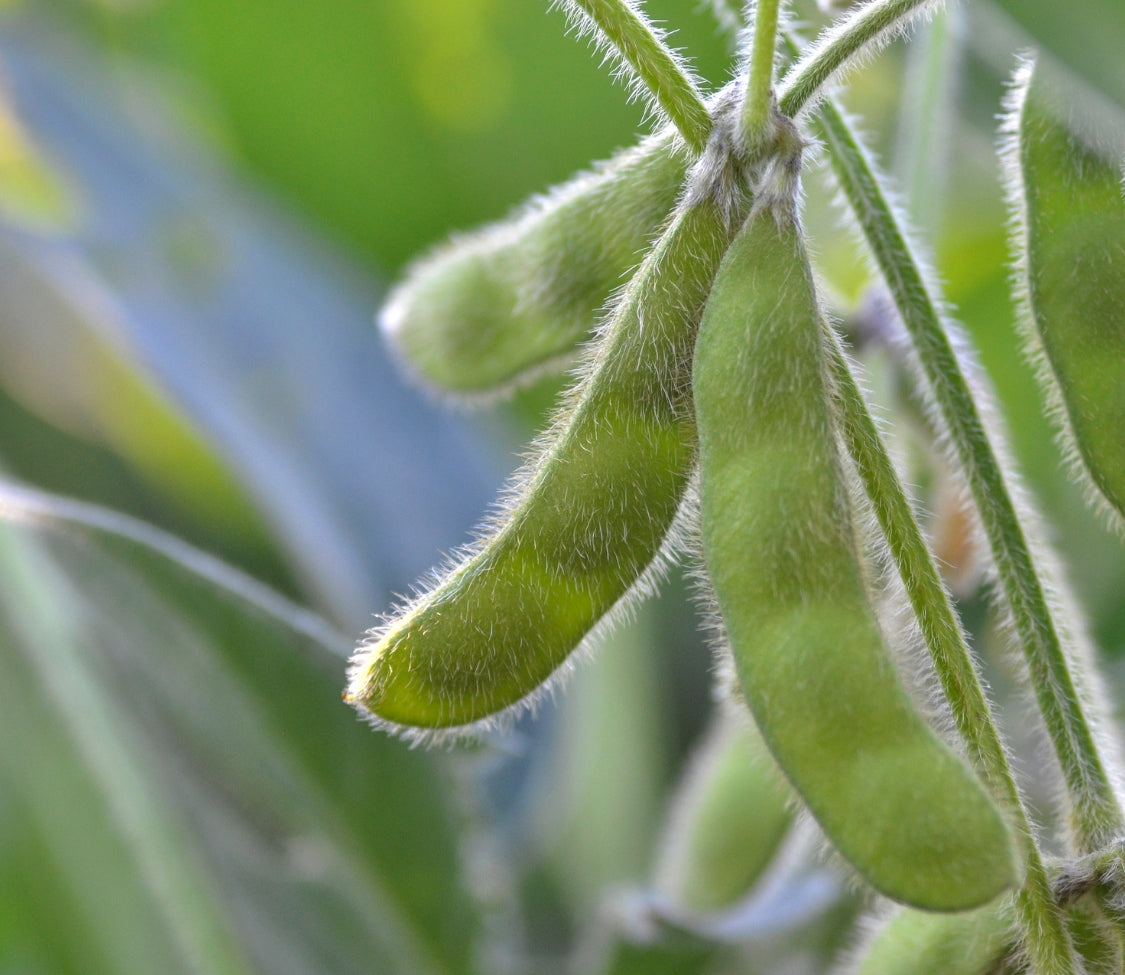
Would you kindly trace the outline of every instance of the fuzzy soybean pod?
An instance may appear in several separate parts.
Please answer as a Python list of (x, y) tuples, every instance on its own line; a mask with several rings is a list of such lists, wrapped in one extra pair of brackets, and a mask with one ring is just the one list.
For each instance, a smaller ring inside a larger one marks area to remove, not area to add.
[(611, 311), (597, 342), (590, 346), (584, 374), (544, 440), (541, 452), (516, 480), (494, 530), (401, 614), (371, 634), (354, 658), (347, 698), (380, 722), (395, 728), (441, 729), (476, 722), (526, 699), (561, 666), (593, 626), (635, 585), (656, 558), (675, 517), (690, 477), (695, 453), (694, 423), (689, 398), (691, 348), (710, 284), (733, 231), (718, 205), (711, 196), (680, 208)]
[(1059, 106), (1046, 89), (1042, 69), (1026, 67), (1018, 94), (1016, 161), (1009, 158), (1009, 176), (1014, 185), (1024, 303), (1034, 332), (1030, 342), (1039, 373), (1064, 432), (1064, 447), (1119, 516), (1125, 516), (1125, 189), (1121, 159), (1113, 151), (1096, 152), (1068, 129)]
[(905, 903), (936, 910), (966, 909), (986, 902), (1020, 879), (1014, 843), (1000, 811), (967, 766), (925, 723), (904, 689), (870, 603), (835, 436), (823, 359), (821, 319), (799, 228), (794, 219), (761, 211), (750, 217), (722, 262), (700, 327), (693, 372), (700, 454), (701, 526), (704, 558), (733, 654), (741, 688), (770, 750), (834, 846), (878, 891)]
[(685, 176), (688, 158), (680, 139), (664, 132), (536, 199), (505, 220), (459, 236), (416, 262), (392, 291), (379, 315), (381, 328), (410, 371), (427, 384), (466, 399), (493, 394), (532, 379), (545, 370), (571, 360), (576, 346), (592, 331), (599, 310), (637, 264), (669, 218)]
[(1003, 959), (1013, 953), (1017, 938), (1010, 899), (998, 898), (991, 903), (974, 910), (949, 914), (924, 912), (908, 908), (899, 908), (878, 928), (855, 960), (843, 970), (850, 975), (988, 975), (996, 970)]

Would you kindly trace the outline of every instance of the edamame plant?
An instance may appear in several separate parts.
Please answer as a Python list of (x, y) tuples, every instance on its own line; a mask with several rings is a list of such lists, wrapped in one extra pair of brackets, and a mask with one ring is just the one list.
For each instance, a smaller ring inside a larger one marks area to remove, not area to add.
[[(813, 43), (801, 37), (778, 0), (717, 7), (725, 23), (743, 20), (733, 81), (710, 95), (635, 0), (566, 0), (571, 25), (595, 38), (664, 126), (640, 144), (482, 231), (457, 237), (411, 268), (380, 314), (383, 329), (412, 373), (457, 398), (494, 395), (577, 359), (574, 384), (473, 545), (371, 633), (354, 656), (346, 698), (377, 726), (423, 743), (478, 732), (532, 704), (607, 621), (654, 588), (670, 559), (692, 559), (713, 626), (725, 703), (709, 753), (678, 797), (662, 885), (697, 910), (725, 906), (751, 888), (789, 827), (787, 804), (799, 804), (863, 883), (896, 903), (851, 954), (852, 972), (1025, 971), (1048, 975), (1122, 970), (1125, 823), (1112, 731), (1086, 639), (1012, 462), (980, 368), (913, 247), (905, 219), (888, 200), (887, 185), (831, 93), (851, 65), (944, 8), (937, 0), (870, 0), (852, 5)], [(1091, 123), (1091, 103), (1030, 56), (1015, 68), (1004, 153), (1017, 292), (1031, 346), (1070, 461), (1116, 526), (1125, 510), (1125, 146), (1119, 127)], [(924, 407), (922, 425), (973, 509), (968, 529), (989, 567), (994, 600), (1026, 665), (1022, 671), (1058, 772), (1059, 816), (1034, 818), (969, 642), (905, 484), (903, 461), (871, 414), (859, 364), (817, 274), (801, 185), (829, 174), (887, 295), (910, 396)], [(756, 839), (739, 832), (740, 808), (769, 824)], [(776, 762), (789, 789), (748, 767), (750, 762)]]

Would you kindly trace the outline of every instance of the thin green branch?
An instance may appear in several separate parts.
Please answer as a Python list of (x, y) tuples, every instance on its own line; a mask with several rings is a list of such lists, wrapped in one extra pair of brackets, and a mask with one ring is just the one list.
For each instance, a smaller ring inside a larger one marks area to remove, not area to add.
[(747, 86), (742, 116), (742, 125), (744, 136), (748, 144), (755, 145), (763, 142), (767, 139), (772, 111), (773, 87), (773, 74), (778, 22), (779, 0), (757, 0), (754, 17), (752, 42), (747, 71)]
[(823, 88), (839, 71), (858, 58), (871, 56), (906, 28), (913, 18), (935, 4), (936, 0), (875, 0), (860, 7), (858, 11), (824, 33), (800, 58), (782, 80), (779, 95), (781, 113), (792, 118), (811, 108), (822, 95)]
[[(625, 0), (562, 0), (567, 9), (582, 15), (601, 32), (602, 40), (622, 57), (650, 90), (690, 148), (697, 156), (705, 145), (712, 126), (710, 113), (698, 88), (683, 69), (675, 55), (661, 42), (650, 25)], [(791, 118), (807, 110), (821, 95), (821, 89), (836, 73), (862, 53), (877, 51), (907, 26), (913, 17), (937, 0), (878, 0), (824, 35), (785, 76), (779, 88), (778, 101), (781, 112)], [(790, 42), (786, 44), (795, 58), (799, 50)], [(667, 151), (667, 143), (661, 138), (657, 151)], [(716, 98), (733, 90), (733, 81)]]
[(711, 117), (696, 85), (685, 70), (677, 57), (662, 40), (658, 33), (636, 8), (625, 0), (566, 0), (568, 6), (580, 10), (600, 31), (605, 41), (632, 69), (651, 93), (693, 151), (699, 154), (706, 145), (711, 129)]
[(974, 763), (984, 777), (993, 796), (1003, 805), (1018, 833), (1026, 871), (1025, 881), (1016, 897), (1017, 916), (1025, 944), (1037, 972), (1075, 972), (1072, 950), (1061, 915), (1054, 902), (1048, 875), (1000, 737), (957, 617), (906, 495), (834, 331), (826, 326), (829, 369), (842, 433), (891, 552), (958, 729)]
[(853, 210), (912, 339), (922, 369), (981, 518), (1016, 633), (1029, 666), (1031, 683), (1063, 772), (1071, 804), (1076, 841), (1082, 853), (1098, 849), (1123, 832), (1122, 813), (1091, 730), (1013, 499), (959, 360), (945, 330), (935, 302), (867, 158), (836, 107), (825, 102), (819, 115), (819, 130), (828, 147), (832, 168)]

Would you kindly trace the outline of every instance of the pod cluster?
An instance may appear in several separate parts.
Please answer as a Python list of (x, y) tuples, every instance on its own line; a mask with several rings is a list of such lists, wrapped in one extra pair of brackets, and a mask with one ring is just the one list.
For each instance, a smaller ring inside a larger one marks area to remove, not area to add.
[[(479, 235), (464, 237), (419, 263), (392, 295), (382, 319), (398, 350), (427, 381), (463, 396), (511, 385), (571, 352), (586, 335), (579, 378), (478, 541), (419, 595), (370, 632), (353, 659), (346, 698), (374, 723), (414, 739), (431, 740), (470, 729), (531, 702), (553, 676), (562, 673), (591, 630), (652, 581), (688, 507), (698, 523), (702, 558), (741, 689), (765, 748), (836, 849), (873, 887), (906, 904), (946, 911), (977, 907), (1019, 883), (1021, 867), (1006, 818), (964, 760), (931, 728), (905, 689), (873, 604), (870, 576), (861, 553), (826, 363), (825, 324), (795, 210), (800, 141), (791, 122), (779, 117), (771, 149), (752, 159), (743, 147), (734, 101), (716, 106), (708, 149), (690, 170), (676, 139), (660, 135)], [(708, 890), (725, 902), (743, 891), (764, 863), (759, 837), (746, 840), (737, 867), (706, 845), (708, 819), (729, 816), (724, 797), (756, 789), (768, 778), (737, 766), (756, 747), (725, 734), (704, 773), (723, 785), (698, 806), (685, 805), (669, 828), (679, 839), (663, 873), (667, 887), (697, 907)], [(771, 808), (778, 838), (789, 822), (777, 785), (759, 801)], [(727, 870), (720, 888), (696, 873)], [(641, 252), (643, 257), (623, 289), (616, 285)]]

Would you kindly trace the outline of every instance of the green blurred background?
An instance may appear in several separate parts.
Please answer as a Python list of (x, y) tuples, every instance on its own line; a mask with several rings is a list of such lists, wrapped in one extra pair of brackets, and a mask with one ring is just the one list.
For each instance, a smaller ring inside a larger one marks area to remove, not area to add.
[[(586, 44), (565, 35), (563, 15), (539, 0), (331, 0), (10, 0), (0, 5), (0, 469), (47, 495), (6, 488), (0, 726), (0, 972), (354, 971), (763, 972), (781, 954), (798, 970), (820, 970), (840, 944), (856, 902), (836, 888), (826, 897), (791, 888), (796, 917), (773, 928), (751, 911), (731, 936), (643, 923), (614, 890), (648, 885), (669, 790), (710, 715), (710, 655), (680, 575), (538, 717), (479, 747), (426, 755), (358, 725), (337, 698), (349, 644), (442, 553), (463, 542), (560, 388), (549, 379), (504, 405), (463, 418), (400, 381), (370, 324), (381, 290), (415, 253), (456, 230), (500, 217), (530, 195), (634, 141), (647, 124)], [(1125, 648), (1125, 557), (1065, 476), (1013, 323), (995, 121), (1018, 35), (989, 10), (955, 17), (948, 84), (926, 90), (901, 43), (857, 74), (847, 97), (925, 231), (937, 271), (997, 386), (1019, 461), (1042, 502), (1112, 675)], [(841, 320), (852, 321), (868, 294), (868, 274), (816, 168), (808, 176), (808, 219), (818, 264)], [(731, 42), (699, 0), (651, 0), (646, 6), (714, 88), (729, 78)], [(286, 603), (149, 529), (57, 500), (56, 493), (138, 518), (221, 559), (288, 598)], [(981, 647), (998, 642), (977, 592), (964, 605)], [(939, 477), (923, 464), (923, 503), (940, 512)], [(895, 387), (894, 368), (874, 353), (869, 366), (880, 390)], [(827, 19), (812, 3), (795, 5), (811, 31)], [(903, 89), (932, 98), (925, 110), (899, 107)]]

